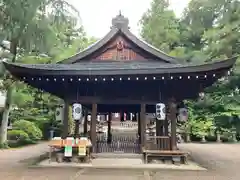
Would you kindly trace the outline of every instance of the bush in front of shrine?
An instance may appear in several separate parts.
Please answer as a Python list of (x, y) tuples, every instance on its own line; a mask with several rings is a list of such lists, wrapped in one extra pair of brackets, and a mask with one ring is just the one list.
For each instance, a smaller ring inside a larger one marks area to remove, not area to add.
[(21, 130), (11, 130), (9, 131), (8, 132), (8, 146), (11, 147), (16, 147), (23, 146), (29, 144), (31, 144), (31, 141), (27, 133)]
[(43, 135), (42, 132), (38, 126), (36, 126), (34, 122), (32, 122), (25, 120), (18, 120), (20, 121), (15, 121), (12, 126), (14, 130), (20, 130), (26, 133), (29, 137), (30, 143), (36, 143), (40, 140), (41, 140)]

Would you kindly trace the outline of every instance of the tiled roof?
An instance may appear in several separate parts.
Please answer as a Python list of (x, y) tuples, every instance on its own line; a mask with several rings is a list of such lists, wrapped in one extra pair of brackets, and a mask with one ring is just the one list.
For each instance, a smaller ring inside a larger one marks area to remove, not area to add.
[(177, 64), (161, 63), (152, 61), (146, 62), (138, 62), (140, 61), (130, 62), (131, 61), (125, 62), (114, 61), (108, 62), (88, 62), (72, 64), (16, 64), (4, 62), (4, 64), (9, 71), (19, 73), (35, 74), (54, 75), (58, 74), (59, 75), (116, 75), (145, 74), (153, 74), (176, 73), (190, 73), (199, 72), (212, 71), (220, 69), (224, 69), (231, 68), (236, 61), (236, 57), (221, 61), (202, 64)]

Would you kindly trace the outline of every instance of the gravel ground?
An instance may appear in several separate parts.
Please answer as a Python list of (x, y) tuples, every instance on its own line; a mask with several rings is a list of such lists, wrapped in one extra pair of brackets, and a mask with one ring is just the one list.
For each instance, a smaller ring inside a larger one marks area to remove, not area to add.
[(20, 160), (25, 159), (45, 151), (47, 144), (45, 143), (34, 146), (26, 147), (21, 149), (7, 150), (0, 150), (0, 179), (9, 180), (73, 180), (77, 179), (92, 180), (99, 180), (108, 178), (114, 178), (114, 180), (155, 180), (159, 179), (164, 180), (240, 180), (240, 171), (238, 170), (240, 166), (240, 144), (181, 144), (180, 148), (191, 152), (193, 159), (205, 167), (209, 169), (209, 171), (181, 171), (163, 170), (155, 172), (144, 172), (140, 170), (111, 170), (107, 171), (102, 169), (87, 169), (63, 168), (59, 169), (55, 168), (28, 168), (23, 164), (17, 162)]

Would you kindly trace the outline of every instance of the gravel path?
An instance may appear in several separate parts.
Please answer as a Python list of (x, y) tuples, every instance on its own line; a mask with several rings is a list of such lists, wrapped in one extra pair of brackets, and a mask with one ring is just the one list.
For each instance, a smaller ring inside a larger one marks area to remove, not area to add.
[(177, 171), (163, 170), (156, 172), (144, 172), (140, 170), (112, 170), (108, 171), (99, 169), (76, 169), (66, 168), (62, 169), (52, 168), (28, 168), (23, 164), (22, 164), (17, 161), (39, 155), (46, 151), (47, 145), (46, 143), (40, 144), (19, 149), (9, 150), (0, 150), (0, 179), (9, 180), (72, 180), (76, 179), (93, 180), (97, 180), (114, 178), (114, 180), (159, 180), (157, 179), (166, 180), (240, 180), (240, 173), (239, 169), (240, 165), (240, 144), (181, 144), (180, 148), (191, 152), (193, 158), (199, 163), (209, 169), (209, 171)]

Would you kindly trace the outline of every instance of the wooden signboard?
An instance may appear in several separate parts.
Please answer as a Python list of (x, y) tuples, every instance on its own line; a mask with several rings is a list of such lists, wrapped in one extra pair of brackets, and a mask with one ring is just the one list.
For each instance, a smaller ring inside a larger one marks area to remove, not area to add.
[(72, 146), (65, 146), (64, 149), (64, 156), (67, 157), (72, 157)]
[(74, 138), (72, 137), (67, 137), (64, 141), (64, 146), (74, 146), (75, 142)]
[(62, 147), (63, 145), (63, 139), (62, 141), (61, 137), (54, 137), (50, 142), (50, 146), (58, 147)]
[(86, 146), (84, 145), (79, 145), (78, 148), (78, 155), (81, 156), (86, 156)]
[(68, 137), (65, 141), (64, 156), (67, 157), (72, 157), (72, 147), (75, 143), (74, 142), (74, 138), (72, 137)]

